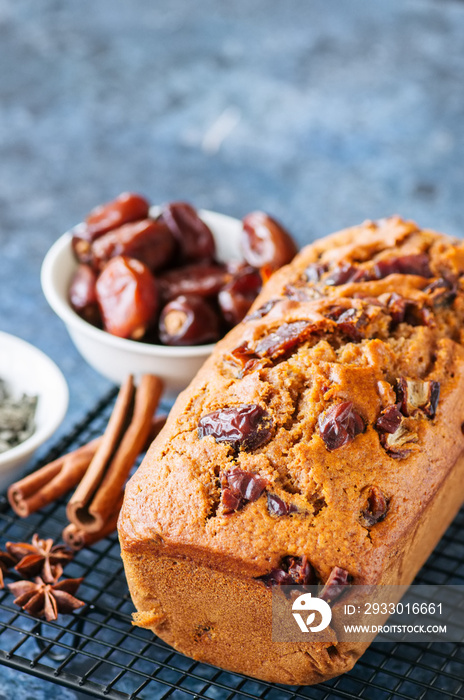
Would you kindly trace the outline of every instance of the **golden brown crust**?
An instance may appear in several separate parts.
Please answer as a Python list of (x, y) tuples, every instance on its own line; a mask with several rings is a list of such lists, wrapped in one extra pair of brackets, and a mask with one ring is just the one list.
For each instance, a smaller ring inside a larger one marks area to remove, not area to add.
[[(241, 323), (227, 335), (174, 406), (167, 423), (128, 486), (119, 525), (123, 555), (132, 596), (138, 609), (149, 615), (154, 614), (146, 600), (159, 596), (164, 575), (176, 590), (181, 584), (171, 568), (163, 569), (173, 559), (195, 569), (203, 584), (210, 575), (220, 589), (223, 576), (234, 591), (243, 585), (257, 604), (270, 592), (253, 579), (272, 570), (288, 555), (307, 556), (322, 582), (335, 566), (343, 567), (357, 583), (408, 583), (436, 540), (426, 536), (421, 523), (451, 481), (464, 446), (461, 428), (463, 420), (464, 356), (462, 323), (464, 319), (464, 244), (394, 217), (377, 223), (370, 222), (336, 234), (305, 248), (290, 265), (275, 273), (255, 303), (252, 312), (272, 299), (268, 314)], [(228, 655), (218, 651), (202, 659), (264, 678), (290, 683), (288, 674), (314, 683), (347, 670), (363, 650), (351, 648), (332, 653), (329, 664), (323, 652), (294, 651), (294, 670), (277, 665), (274, 650), (261, 648), (262, 656), (253, 668), (239, 653), (243, 640)], [(270, 439), (255, 450), (234, 450), (229, 444), (197, 435), (199, 419), (218, 408), (258, 403), (273, 419)], [(376, 422), (383, 410), (397, 401), (395, 386), (401, 377), (420, 382), (439, 382), (440, 396), (436, 416), (419, 409), (402, 420), (410, 439), (402, 459), (385, 448)], [(366, 427), (347, 445), (330, 451), (321, 435), (319, 416), (331, 406), (351, 400)], [(224, 514), (220, 478), (234, 466), (267, 479), (266, 493), (229, 516)], [(274, 358), (260, 357), (256, 350), (261, 340), (285, 324), (305, 320), (310, 331), (291, 350)], [(374, 271), (393, 259), (425, 255), (431, 271), (425, 276), (398, 271), (383, 277)], [(361, 513), (372, 485), (381, 491), (389, 502), (385, 519), (368, 527)], [(351, 265), (368, 279), (330, 286), (324, 283), (343, 262)], [(276, 517), (269, 512), (266, 494), (272, 493), (299, 509), (290, 515)], [(158, 624), (145, 622), (168, 641), (194, 657), (194, 648)], [(392, 292), (409, 301), (410, 316), (392, 318)], [(453, 293), (438, 299), (429, 284), (444, 277)], [(433, 531), (438, 532), (459, 506), (460, 496), (452, 495), (453, 507), (441, 516)], [(253, 363), (245, 369), (232, 351), (243, 344)], [(422, 532), (420, 553), (407, 554), (408, 543), (415, 532)], [(354, 328), (336, 322), (347, 308), (360, 323)], [(307, 267), (317, 265), (321, 279), (308, 282)], [(173, 610), (167, 615), (175, 629)], [(392, 560), (401, 555), (392, 569)]]

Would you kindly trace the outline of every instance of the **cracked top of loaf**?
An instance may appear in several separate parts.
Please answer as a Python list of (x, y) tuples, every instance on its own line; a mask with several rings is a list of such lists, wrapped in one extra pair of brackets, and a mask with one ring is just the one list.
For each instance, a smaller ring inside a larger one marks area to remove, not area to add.
[(357, 226), (320, 240), (302, 250), (291, 264), (273, 274), (246, 318), (223, 339), (188, 388), (179, 396), (166, 424), (127, 487), (119, 527), (123, 547), (143, 553), (146, 546), (168, 556), (190, 557), (209, 565), (257, 577), (277, 568), (286, 556), (307, 557), (322, 581), (335, 566), (344, 568), (358, 583), (376, 582), (395, 554), (395, 545), (412, 528), (464, 449), (462, 426), (464, 419), (464, 242), (419, 227), (396, 217)]

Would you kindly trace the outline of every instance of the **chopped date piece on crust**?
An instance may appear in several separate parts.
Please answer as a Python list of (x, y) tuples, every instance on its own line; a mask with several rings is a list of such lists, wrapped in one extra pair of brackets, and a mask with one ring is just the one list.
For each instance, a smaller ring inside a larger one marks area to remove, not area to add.
[(229, 514), (242, 508), (246, 503), (258, 500), (268, 484), (267, 480), (254, 473), (235, 468), (223, 475), (222, 482), (222, 501), (224, 514)]
[(372, 486), (369, 490), (364, 508), (361, 513), (362, 517), (362, 524), (367, 527), (369, 527), (385, 519), (388, 508), (388, 501), (380, 489), (376, 486)]
[(291, 557), (288, 563), (288, 572), (292, 577), (295, 583), (301, 585), (309, 585), (309, 583), (315, 579), (314, 571), (306, 556), (304, 555), (301, 557)]
[(258, 320), (262, 318), (268, 314), (274, 306), (278, 303), (279, 299), (271, 299), (266, 302), (253, 312), (245, 316), (244, 321), (245, 322), (256, 320)]
[(399, 409), (399, 405), (394, 404), (386, 407), (381, 413), (375, 424), (375, 427), (379, 433), (381, 443), (384, 448), (391, 457), (397, 459), (404, 459), (411, 453), (413, 444), (418, 441), (416, 433), (411, 430), (407, 420)]
[(264, 408), (256, 404), (244, 404), (239, 406), (219, 409), (204, 416), (200, 419), (198, 429), (199, 439), (212, 435), (217, 442), (228, 442), (235, 450), (242, 449), (249, 451), (258, 448), (268, 440), (271, 434), (273, 419)]
[(284, 516), (292, 514), (290, 513), (298, 512), (298, 508), (293, 504), (288, 504), (275, 494), (268, 493), (267, 498), (267, 504), (268, 510), (271, 515), (280, 516)]
[(397, 397), (400, 409), (404, 416), (410, 416), (420, 409), (429, 418), (435, 418), (440, 392), (440, 382), (434, 381), (410, 380), (402, 377), (397, 380)]
[(436, 326), (435, 318), (432, 311), (426, 307), (422, 307), (421, 309), (418, 305), (416, 315), (416, 320), (412, 322), (412, 325), (423, 325), (427, 326), (432, 327)]
[(278, 568), (273, 569), (267, 574), (259, 578), (264, 582), (266, 586), (271, 587), (274, 585), (295, 585), (292, 576), (284, 569)]
[(261, 357), (266, 357), (275, 358), (292, 350), (293, 348), (307, 339), (315, 326), (310, 321), (294, 321), (296, 322), (285, 323), (260, 340), (255, 347), (255, 354)]
[(268, 573), (258, 578), (263, 581), (266, 586), (271, 587), (275, 585), (309, 585), (316, 584), (317, 580), (315, 572), (312, 566), (305, 555), (301, 557), (287, 556), (282, 559), (278, 568), (273, 569)]
[(430, 296), (433, 306), (437, 308), (442, 308), (451, 305), (455, 300), (457, 293), (457, 283), (455, 279), (438, 278), (427, 286), (422, 290)]
[(262, 363), (262, 361), (248, 345), (245, 343), (231, 351), (226, 357), (226, 361), (230, 362), (241, 367), (241, 375), (243, 375), (254, 368), (257, 365)]
[(303, 302), (313, 301), (324, 296), (321, 290), (314, 286), (308, 286), (297, 282), (298, 283), (290, 283), (285, 286), (283, 293), (288, 299)]
[(225, 487), (222, 491), (222, 496), (223, 512), (225, 515), (230, 514), (240, 509), (243, 505), (243, 499), (239, 496), (234, 495), (231, 489)]
[(332, 603), (341, 596), (349, 582), (350, 577), (347, 571), (340, 567), (336, 566), (332, 570), (319, 596), (323, 600), (329, 603)]
[(434, 325), (434, 318), (431, 311), (416, 301), (405, 298), (393, 291), (387, 303), (387, 307), (394, 324), (405, 322), (412, 326), (425, 325), (430, 326)]
[(411, 431), (407, 426), (403, 420), (397, 430), (393, 433), (380, 433), (380, 442), (390, 456), (395, 459), (402, 459), (407, 458), (413, 449), (413, 445), (417, 442), (418, 437), (416, 433)]
[(408, 310), (410, 309), (411, 305), (416, 303), (410, 300), (403, 297), (399, 294), (393, 291), (387, 303), (387, 307), (389, 311), (393, 323), (399, 324), (404, 322)]
[(229, 487), (233, 493), (239, 494), (245, 500), (249, 502), (253, 502), (257, 500), (264, 490), (267, 484), (267, 480), (263, 478), (259, 477), (259, 475), (244, 471), (237, 468), (230, 471), (226, 476)]
[(318, 263), (311, 263), (305, 270), (306, 281), (310, 283), (315, 283), (321, 280), (322, 277), (327, 270), (328, 269), (326, 264)]
[(361, 299), (364, 303), (369, 305), (378, 307), (383, 308), (385, 307), (385, 303), (379, 298), (371, 296), (362, 292), (354, 292), (352, 296), (355, 299)]
[(332, 451), (348, 444), (353, 441), (356, 436), (364, 431), (365, 427), (364, 421), (354, 407), (353, 402), (344, 402), (333, 406), (320, 415), (318, 421), (320, 430), (320, 434), (328, 450)]
[(429, 257), (424, 252), (416, 255), (409, 255), (387, 259), (379, 260), (374, 266), (374, 279), (382, 279), (392, 274), (399, 274), (416, 275), (428, 278), (433, 277), (429, 264)]
[(327, 317), (335, 321), (339, 329), (352, 341), (358, 341), (365, 337), (365, 335), (362, 329), (368, 322), (368, 317), (361, 309), (351, 308), (346, 309), (342, 307), (333, 307)]
[(348, 263), (340, 263), (330, 271), (327, 277), (323, 281), (326, 286), (338, 286), (349, 283), (355, 283), (367, 281), (371, 279), (370, 273), (366, 270), (352, 265)]
[(392, 434), (397, 431), (402, 421), (403, 416), (396, 405), (390, 405), (382, 411), (374, 426), (380, 431)]

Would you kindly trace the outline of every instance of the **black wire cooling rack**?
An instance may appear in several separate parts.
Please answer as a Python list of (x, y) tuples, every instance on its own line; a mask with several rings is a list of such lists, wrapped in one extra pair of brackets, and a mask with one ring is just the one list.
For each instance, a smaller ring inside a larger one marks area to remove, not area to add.
[[(362, 698), (369, 700), (441, 700), (464, 697), (464, 645), (445, 643), (373, 643), (350, 673), (317, 686), (297, 687), (279, 686), (255, 680), (193, 661), (176, 652), (148, 631), (131, 626), (132, 606), (122, 568), (117, 537), (113, 535), (79, 553), (66, 568), (66, 576), (86, 577), (77, 595), (88, 604), (72, 615), (62, 616), (54, 623), (44, 623), (36, 620), (13, 605), (11, 594), (2, 590), (0, 598), (0, 663), (95, 697), (116, 699), (175, 700), (207, 699), (214, 700), (292, 700), (296, 699), (335, 700)], [(464, 583), (464, 510), (462, 510), (417, 578), (420, 583)], [(35, 531), (44, 536), (59, 539), (65, 521), (65, 501), (57, 503), (23, 520), (15, 516), (4, 497), (0, 501), (0, 549), (7, 540), (29, 540)], [(51, 451), (43, 461), (47, 462), (101, 434), (110, 414), (115, 396), (113, 389), (77, 427)]]

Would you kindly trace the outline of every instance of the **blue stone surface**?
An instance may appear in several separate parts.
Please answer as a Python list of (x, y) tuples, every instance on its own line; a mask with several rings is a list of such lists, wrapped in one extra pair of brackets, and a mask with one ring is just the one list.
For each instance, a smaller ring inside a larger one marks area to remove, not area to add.
[[(301, 243), (362, 220), (396, 213), (458, 236), (464, 232), (464, 90), (464, 3), (454, 0), (391, 0), (387, 2), (327, 0), (236, 0), (225, 4), (209, 0), (81, 0), (72, 3), (55, 0), (0, 0), (0, 251), (0, 328), (34, 343), (54, 359), (68, 379), (71, 397), (68, 415), (57, 435), (64, 435), (111, 385), (86, 365), (42, 295), (39, 278), (40, 264), (48, 248), (61, 233), (79, 221), (91, 207), (127, 189), (144, 192), (154, 203), (178, 198), (239, 217), (254, 209), (265, 209), (282, 220)], [(0, 698), (77, 698), (77, 694), (0, 667)]]

